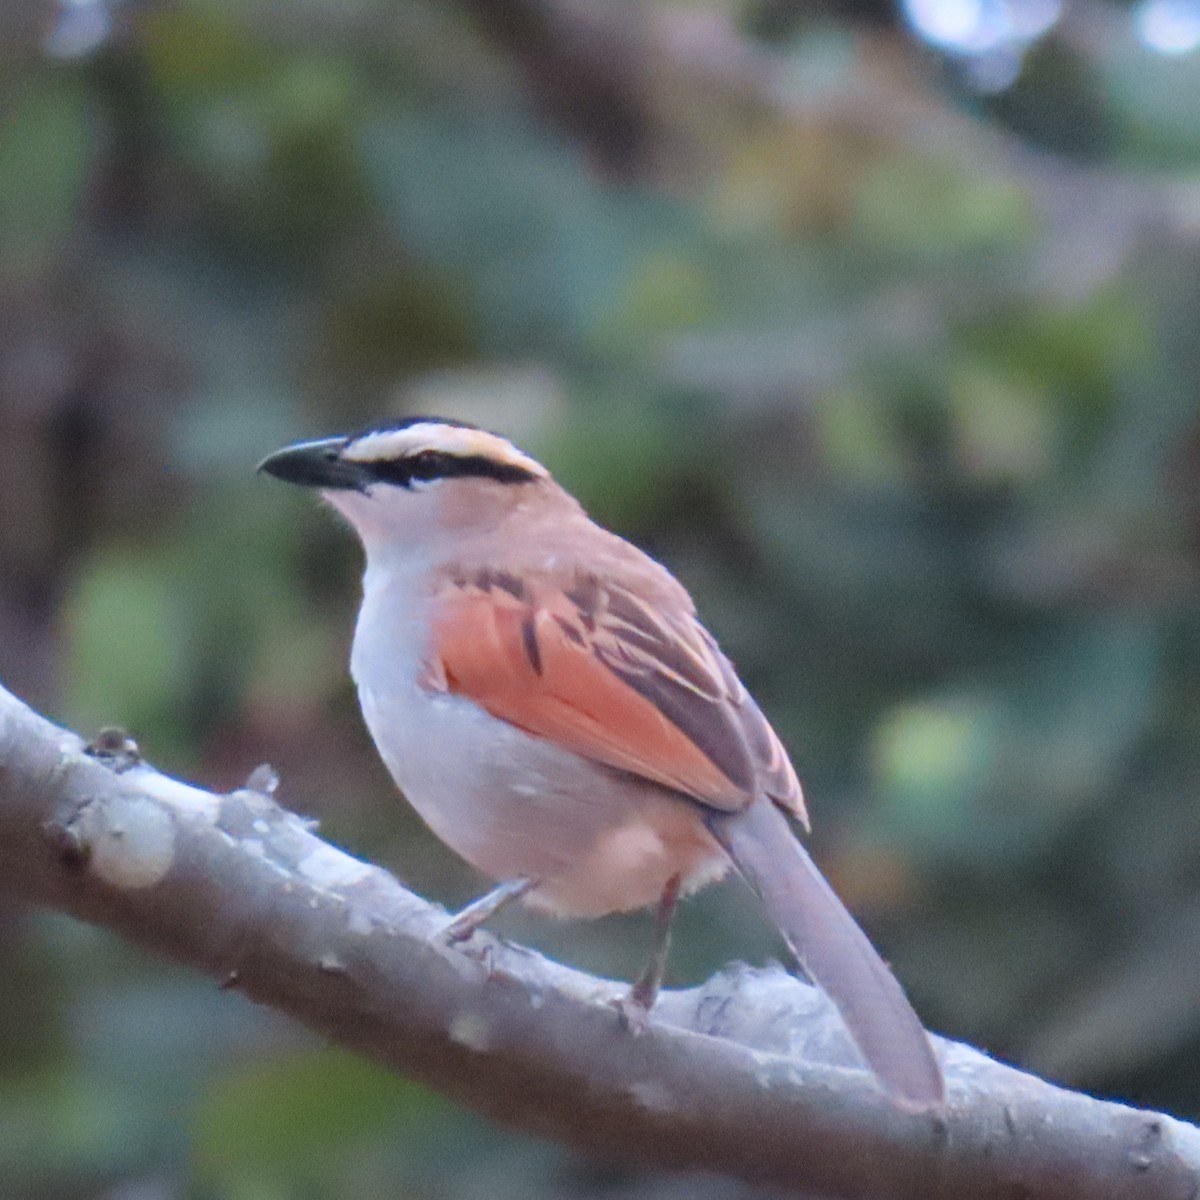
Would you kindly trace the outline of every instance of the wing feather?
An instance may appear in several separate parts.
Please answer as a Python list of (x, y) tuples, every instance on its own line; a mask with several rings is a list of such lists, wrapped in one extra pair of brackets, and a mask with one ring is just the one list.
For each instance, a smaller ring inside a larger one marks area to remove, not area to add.
[(800, 787), (783, 747), (712, 638), (689, 611), (663, 611), (616, 583), (581, 573), (565, 581), (524, 575), (519, 581), (502, 571), (458, 569), (442, 574), (435, 604), (436, 620), (426, 678), (474, 701), (493, 715), (601, 763), (642, 776), (723, 811), (737, 811), (764, 793), (807, 823)]

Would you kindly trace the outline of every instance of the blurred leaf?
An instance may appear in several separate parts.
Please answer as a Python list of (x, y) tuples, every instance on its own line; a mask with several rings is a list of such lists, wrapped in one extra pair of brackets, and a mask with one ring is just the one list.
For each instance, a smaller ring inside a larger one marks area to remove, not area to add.
[(617, 344), (656, 339), (665, 331), (690, 328), (713, 319), (718, 313), (713, 279), (701, 264), (680, 254), (664, 249), (650, 254), (635, 267), (631, 279), (608, 320), (601, 319), (596, 335), (599, 342), (611, 339)]
[(84, 98), (71, 75), (45, 75), (36, 82), (14, 87), (7, 111), (0, 111), (0, 267), (13, 275), (22, 275), (34, 269), (65, 240), (77, 217), (90, 150)]
[(138, 14), (139, 47), (163, 94), (170, 96), (203, 96), (220, 97), (268, 81), (277, 61), (260, 40), (256, 40), (230, 6), (200, 1), (148, 9)]
[(939, 259), (967, 248), (996, 247), (1028, 237), (1034, 231), (1028, 197), (1010, 180), (974, 169), (965, 171), (961, 164), (921, 158), (910, 154), (881, 162), (867, 177), (857, 195), (855, 213), (859, 234), (891, 252), (908, 252)]
[(841, 386), (821, 393), (814, 402), (813, 411), (814, 428), (824, 459), (837, 476), (853, 484), (881, 486), (900, 484), (904, 475), (904, 458), (886, 409), (878, 393), (863, 386), (857, 381), (847, 381)]
[(1157, 55), (1131, 37), (1117, 45), (1104, 66), (1105, 93), (1111, 107), (1111, 120), (1122, 142), (1122, 160), (1146, 167), (1165, 167), (1174, 172), (1193, 168), (1200, 158), (1200, 132), (1189, 116), (1200, 102), (1200, 75), (1195, 54)]
[[(582, 394), (558, 427), (548, 432), (539, 450), (554, 464), (556, 475), (598, 520), (636, 538), (638, 528), (655, 525), (665, 501), (695, 466), (699, 447), (681, 423), (670, 420), (663, 404), (645, 396), (624, 395), (619, 388), (588, 399), (585, 386), (576, 389)], [(604, 455), (597, 454), (597, 446), (604, 446)]]
[[(1112, 111), (1112, 95), (1090, 61), (1073, 47), (1069, 38), (1046, 37), (1038, 41), (1025, 56), (1019, 78), (1012, 87), (990, 98), (987, 108), (1019, 136), (1039, 149), (1071, 159), (1095, 162), (1118, 149), (1118, 139)], [(1127, 40), (1118, 36), (1113, 43)]]
[(309, 1181), (338, 1179), (356, 1153), (379, 1136), (410, 1144), (429, 1135), (430, 1130), (454, 1111), (447, 1103), (426, 1090), (342, 1050), (324, 1049), (298, 1052), (287, 1057), (250, 1062), (219, 1081), (203, 1099), (196, 1114), (193, 1153), (196, 1171), (206, 1184), (232, 1196), (292, 1196)]
[(67, 702), (72, 721), (85, 731), (116, 723), (127, 727), (158, 754), (168, 745), (177, 749), (182, 732), (175, 718), (180, 670), (189, 633), (172, 601), (169, 583), (153, 556), (126, 549), (111, 548), (94, 556), (81, 572), (65, 605), (64, 619), (70, 648), (72, 692)]
[(876, 730), (873, 754), (879, 789), (902, 810), (907, 825), (920, 825), (928, 836), (945, 839), (949, 827), (960, 826), (960, 835), (971, 827), (968, 800), (992, 775), (998, 714), (979, 700), (965, 699), (906, 704), (886, 714)]
[(11, 1081), (0, 1095), (0, 1175), (11, 1195), (32, 1194), (28, 1189), (48, 1184), (61, 1186), (72, 1179), (94, 1174), (105, 1175), (131, 1166), (127, 1148), (140, 1145), (143, 1132), (137, 1111), (124, 1102), (127, 1097), (98, 1090), (87, 1076), (69, 1069), (48, 1070)]
[(1090, 296), (1085, 303), (1068, 307), (1023, 307), (989, 313), (960, 332), (962, 341), (979, 361), (1008, 379), (1006, 386), (1025, 390), (1030, 400), (1041, 394), (1049, 407), (1059, 409), (1057, 421), (1067, 454), (1086, 452), (1103, 433), (1117, 403), (1122, 375), (1144, 360), (1153, 345), (1144, 310), (1133, 297), (1118, 289), (1109, 289)]
[(370, 262), (345, 278), (343, 286), (330, 296), (320, 352), (321, 364), (337, 376), (352, 380), (373, 394), (386, 392), (415, 373), (472, 360), (478, 351), (473, 316), (465, 288), (448, 278), (403, 262)]
[(469, 121), (455, 108), (434, 106), (380, 122), (368, 130), (362, 149), (391, 220), (416, 262), (431, 263), (454, 278), (471, 281), (476, 319), (487, 344), (518, 353), (546, 350), (609, 328), (615, 297), (621, 296), (643, 260), (666, 240), (676, 241), (695, 221), (685, 208), (650, 194), (609, 192), (581, 169), (577, 152), (543, 138), (525, 116), (511, 107), (478, 113)]
[(309, 254), (325, 242), (340, 242), (354, 225), (367, 215), (369, 198), (352, 132), (359, 90), (354, 61), (317, 54), (284, 56), (253, 36), (251, 30), (214, 4), (160, 8), (144, 15), (147, 59), (196, 177), (222, 208), (221, 232), (255, 253), (291, 254), (302, 245)]
[(990, 691), (967, 699), (950, 694), (919, 704), (902, 706), (886, 715), (876, 731), (875, 763), (878, 789), (890, 808), (894, 824), (910, 839), (940, 853), (1009, 861), (1036, 854), (1114, 778), (1125, 755), (1144, 732), (1159, 671), (1158, 634), (1151, 623), (1119, 618), (1097, 621), (1033, 640), (1022, 662), (1012, 657)]
[(1020, 483), (1045, 479), (1061, 459), (1062, 420), (1049, 389), (1025, 375), (999, 370), (986, 363), (967, 361), (947, 367), (946, 378), (956, 455), (969, 475), (980, 481)]

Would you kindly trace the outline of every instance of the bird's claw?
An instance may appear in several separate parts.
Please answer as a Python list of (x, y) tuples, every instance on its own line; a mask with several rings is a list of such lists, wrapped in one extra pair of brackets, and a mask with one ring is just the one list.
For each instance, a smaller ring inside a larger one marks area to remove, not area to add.
[(616, 1010), (620, 1025), (634, 1036), (638, 1036), (648, 1028), (650, 1007), (634, 988), (624, 995), (612, 998), (608, 1003)]
[(437, 940), (449, 946), (461, 946), (472, 938), (478, 926), (477, 922), (463, 920), (461, 915), (452, 919), (436, 934)]
[(466, 957), (481, 964), (489, 977), (494, 973), (494, 946), (491, 939), (481, 939), (473, 944), (472, 939), (477, 927), (475, 924), (465, 929), (457, 920), (452, 920), (434, 936), (436, 942), (456, 951)]

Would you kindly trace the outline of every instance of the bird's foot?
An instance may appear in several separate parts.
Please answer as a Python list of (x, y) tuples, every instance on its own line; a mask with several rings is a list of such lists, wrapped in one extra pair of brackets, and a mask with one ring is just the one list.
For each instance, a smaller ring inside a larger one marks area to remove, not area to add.
[(491, 938), (484, 938), (475, 943), (468, 940), (446, 943), (454, 948), (457, 953), (481, 965), (487, 978), (491, 979), (496, 973), (495, 954), (495, 946)]
[(522, 877), (504, 882), (457, 913), (439, 933), (437, 938), (448, 945), (458, 945), (470, 939), (477, 929), (505, 906), (524, 896), (536, 886), (535, 880)]
[(468, 909), (457, 914), (442, 927), (436, 935), (437, 939), (447, 945), (454, 946), (465, 949), (464, 943), (468, 942), (486, 918), (475, 919), (473, 914)]
[(647, 1029), (649, 1022), (649, 1015), (655, 999), (654, 995), (647, 996), (639, 981), (627, 994), (611, 999), (609, 1003), (616, 1010), (620, 1025), (635, 1037)]

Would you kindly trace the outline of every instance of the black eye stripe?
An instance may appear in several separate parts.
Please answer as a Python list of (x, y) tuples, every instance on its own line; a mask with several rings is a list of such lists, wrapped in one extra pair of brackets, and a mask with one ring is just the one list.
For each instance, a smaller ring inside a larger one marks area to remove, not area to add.
[(472, 476), (491, 479), (508, 484), (533, 482), (538, 478), (533, 472), (514, 464), (499, 462), (484, 455), (462, 456), (434, 450), (425, 450), (396, 460), (384, 460), (360, 463), (361, 467), (372, 481), (410, 487), (414, 481), (425, 482), (447, 478)]
[(450, 469), (446, 462), (448, 455), (429, 450), (408, 457), (406, 461), (410, 479), (431, 480), (445, 476)]

